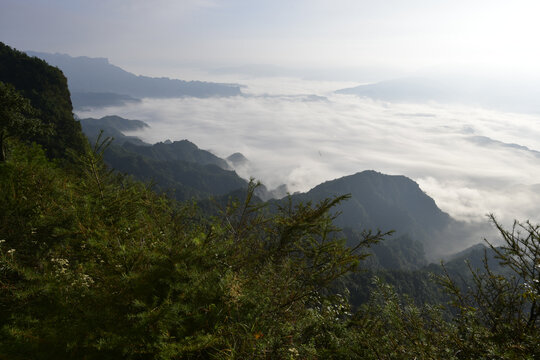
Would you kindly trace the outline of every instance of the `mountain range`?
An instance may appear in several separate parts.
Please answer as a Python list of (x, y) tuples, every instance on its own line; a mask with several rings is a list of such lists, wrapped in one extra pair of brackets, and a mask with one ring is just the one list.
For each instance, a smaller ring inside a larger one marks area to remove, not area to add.
[[(419, 255), (423, 250), (428, 258), (434, 258), (464, 248), (468, 240), (467, 227), (440, 210), (432, 199), (423, 192), (415, 182), (404, 176), (390, 176), (370, 170), (326, 182), (305, 193), (291, 195), (293, 202), (316, 202), (326, 198), (350, 193), (350, 199), (339, 205), (334, 211), (341, 212), (335, 224), (348, 230), (344, 232), (352, 237), (352, 233), (368, 229), (395, 230), (395, 239), (409, 239)], [(210, 197), (226, 197), (246, 190), (248, 182), (233, 171), (234, 164), (241, 164), (247, 160), (240, 154), (234, 154), (228, 160), (222, 159), (186, 140), (172, 142), (168, 141), (155, 144), (148, 144), (133, 136), (126, 136), (125, 132), (144, 129), (149, 126), (141, 121), (124, 119), (117, 116), (110, 116), (99, 119), (82, 119), (78, 122), (71, 119), (54, 118), (56, 128), (64, 132), (71, 128), (81, 127), (92, 144), (101, 132), (116, 139), (105, 153), (105, 160), (112, 168), (144, 181), (153, 181), (158, 191), (171, 191), (178, 200), (203, 199)], [(36, 84), (49, 89), (64, 89), (55, 92), (61, 99), (55, 103), (65, 105), (66, 112), (70, 112), (69, 95), (63, 75), (39, 60), (4, 46), (0, 63), (0, 81), (13, 83), (21, 91), (30, 96), (39, 92), (35, 89)], [(77, 138), (76, 133), (60, 143), (58, 137), (44, 139), (43, 144), (55, 143), (59, 146), (70, 147), (69, 143)], [(45, 71), (52, 71), (54, 80), (43, 79), (43, 85), (38, 81)], [(48, 104), (37, 100), (33, 103), (46, 114)], [(411, 260), (406, 262), (418, 266), (424, 261), (420, 259), (416, 262)], [(31, 74), (34, 79), (23, 80), (24, 74)], [(259, 197), (269, 196), (268, 190), (263, 190)], [(22, 63), (28, 70), (16, 70)], [(16, 79), (12, 74), (20, 74)], [(422, 250), (415, 243), (421, 244)], [(385, 257), (382, 251), (379, 256)], [(82, 142), (77, 147), (83, 147)]]
[(83, 131), (92, 143), (97, 142), (99, 134), (103, 137), (112, 137), (114, 140), (104, 153), (104, 159), (111, 167), (120, 172), (128, 174), (142, 181), (152, 181), (158, 191), (170, 191), (177, 200), (203, 199), (212, 196), (221, 196), (236, 190), (247, 188), (247, 181), (241, 178), (231, 169), (226, 161), (205, 150), (200, 149), (188, 140), (160, 142), (152, 145), (146, 143), (134, 136), (127, 136), (122, 132), (144, 129), (150, 126), (141, 120), (130, 120), (115, 116), (107, 116), (100, 119), (89, 118), (80, 120)]
[(187, 81), (163, 77), (159, 78), (136, 75), (110, 63), (107, 58), (74, 57), (64, 54), (55, 54), (27, 51), (27, 54), (44, 60), (48, 63), (59, 68), (67, 76), (69, 89), (72, 95), (74, 108), (96, 107), (122, 104), (137, 101), (144, 97), (157, 98), (165, 98), (191, 96), (203, 98), (217, 96), (232, 96), (241, 95), (240, 85), (195, 81)]
[[(456, 221), (438, 208), (434, 200), (421, 190), (418, 184), (404, 176), (387, 175), (372, 170), (368, 170), (325, 182), (304, 193), (289, 195), (294, 203), (318, 202), (324, 199), (349, 194), (351, 198), (336, 206), (335, 212), (340, 214), (335, 221), (336, 225), (345, 229), (349, 238), (354, 239), (354, 233), (369, 229), (395, 232), (393, 238), (400, 239), (407, 237), (411, 248), (420, 246), (418, 259), (406, 262), (419, 266), (427, 261), (463, 248), (471, 241), (471, 225)], [(116, 116), (109, 116), (99, 119), (81, 119), (82, 128), (91, 141), (95, 141), (100, 128), (106, 136), (112, 136), (116, 139), (105, 154), (105, 159), (110, 166), (121, 172), (129, 174), (140, 180), (153, 181), (160, 190), (171, 190), (178, 200), (187, 200), (191, 198), (204, 199), (211, 196), (225, 198), (243, 193), (247, 187), (247, 180), (243, 179), (233, 170), (235, 166), (242, 166), (247, 160), (241, 153), (235, 153), (225, 160), (205, 150), (200, 149), (188, 140), (161, 142), (151, 145), (131, 136), (125, 136), (123, 132), (147, 128), (147, 124), (141, 121), (124, 119)], [(262, 201), (276, 196), (280, 191), (270, 191), (262, 185), (256, 194)], [(270, 204), (282, 204), (286, 199), (271, 200)], [(382, 249), (380, 255), (385, 256)]]
[(351, 198), (335, 206), (335, 212), (340, 214), (334, 222), (338, 226), (358, 231), (362, 231), (367, 229), (387, 231), (395, 231), (394, 237), (399, 238), (405, 235), (421, 243), (429, 259), (437, 258), (444, 254), (449, 253), (464, 247), (471, 241), (470, 234), (474, 232), (471, 225), (456, 221), (447, 214), (438, 208), (434, 200), (421, 190), (418, 184), (405, 176), (386, 175), (372, 170), (368, 170), (351, 175), (328, 181), (315, 187), (307, 192), (292, 195), (293, 201), (298, 202), (310, 201), (315, 202), (345, 194), (349, 194)]

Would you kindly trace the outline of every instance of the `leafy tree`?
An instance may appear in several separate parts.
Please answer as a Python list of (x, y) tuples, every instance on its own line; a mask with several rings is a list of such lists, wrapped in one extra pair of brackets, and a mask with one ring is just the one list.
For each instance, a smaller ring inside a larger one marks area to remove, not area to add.
[[(329, 286), (342, 275), (355, 268), (362, 256), (344, 245), (345, 241), (337, 232), (327, 211), (341, 199), (326, 200), (319, 204), (288, 205), (275, 215), (253, 203), (253, 183), (244, 201), (232, 203), (214, 218), (205, 218), (190, 204), (177, 204), (152, 192), (144, 185), (116, 175), (104, 166), (102, 157), (107, 143), (98, 144), (91, 153), (79, 157), (76, 169), (67, 170), (48, 161), (39, 147), (16, 143), (11, 157), (0, 166), (0, 253), (0, 354), (11, 359), (85, 358), (89, 359), (198, 358), (264, 358), (315, 357), (342, 349), (347, 330), (344, 322), (335, 320), (349, 317), (346, 302), (328, 292)], [(381, 234), (366, 234), (359, 248), (379, 240)]]
[(450, 340), (454, 333), (454, 326), (444, 318), (445, 313), (440, 305), (417, 305), (408, 297), (397, 294), (394, 288), (375, 277), (373, 281), (374, 289), (371, 293), (369, 302), (363, 305), (354, 316), (349, 325), (351, 329), (350, 337), (349, 354), (354, 354), (352, 358), (371, 359), (456, 359), (453, 345)]
[(38, 134), (44, 134), (46, 130), (42, 123), (36, 118), (37, 112), (31, 105), (28, 99), (23, 97), (9, 84), (5, 84), (0, 81), (0, 162), (4, 162), (6, 158), (6, 142), (8, 138), (12, 137), (29, 138)]
[(511, 230), (505, 229), (491, 216), (502, 237), (503, 245), (499, 246), (488, 243), (502, 267), (495, 272), (489, 264), (487, 253), (484, 258), (483, 268), (478, 269), (470, 265), (471, 281), (463, 285), (461, 278), (459, 282), (448, 272), (435, 278), (443, 286), (450, 297), (449, 305), (416, 304), (405, 296), (398, 295), (392, 286), (377, 280), (375, 290), (371, 292), (369, 302), (361, 306), (350, 322), (350, 332), (345, 334), (351, 338), (348, 354), (356, 354), (359, 358), (374, 359), (534, 359), (540, 356), (540, 323), (538, 317), (540, 254), (540, 240), (539, 227), (528, 222), (523, 224), (516, 222)]
[[(379, 280), (368, 291), (369, 299), (355, 314), (349, 303), (350, 292), (335, 285), (365, 257), (358, 251), (380, 240), (383, 234), (365, 232), (358, 240), (356, 249), (345, 246), (345, 240), (334, 226), (329, 210), (344, 197), (324, 200), (316, 205), (285, 202), (277, 212), (267, 210), (262, 203), (254, 201), (254, 183), (242, 200), (232, 201), (213, 217), (203, 216), (194, 204), (178, 204), (149, 190), (147, 186), (115, 174), (102, 163), (107, 141), (97, 144), (92, 152), (79, 156), (70, 169), (49, 161), (40, 147), (13, 141), (11, 155), (0, 166), (0, 270), (0, 357), (15, 359), (57, 359), (68, 358), (105, 359), (249, 358), (420, 359), (531, 359), (539, 356), (538, 291), (538, 226), (518, 223), (511, 232), (499, 227), (505, 245), (491, 248), (511, 274), (492, 271), (487, 262), (483, 271), (473, 269), (471, 288), (464, 288), (448, 276), (440, 280), (452, 297), (451, 306), (418, 303), (398, 294), (391, 286)], [(399, 276), (393, 275), (395, 284), (401, 286)]]
[(439, 279), (449, 293), (453, 296), (452, 307), (457, 314), (454, 318), (459, 330), (460, 340), (454, 345), (464, 354), (474, 357), (488, 356), (507, 359), (522, 358), (532, 358), (540, 356), (540, 317), (540, 237), (539, 226), (529, 222), (523, 223), (515, 222), (511, 230), (506, 230), (491, 214), (490, 219), (498, 229), (503, 241), (502, 246), (497, 246), (485, 240), (505, 271), (496, 273), (490, 268), (487, 254), (484, 258), (483, 269), (476, 269), (469, 265), (473, 283), (464, 290), (447, 274)]

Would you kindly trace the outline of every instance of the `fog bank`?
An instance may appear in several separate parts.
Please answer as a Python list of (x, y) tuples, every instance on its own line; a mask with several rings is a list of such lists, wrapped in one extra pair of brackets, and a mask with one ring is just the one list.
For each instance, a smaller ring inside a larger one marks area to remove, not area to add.
[[(306, 191), (324, 181), (372, 168), (383, 173), (405, 175), (417, 181), (425, 192), (435, 199), (439, 207), (459, 220), (484, 221), (486, 213), (494, 213), (506, 222), (515, 219), (538, 219), (540, 204), (538, 192), (540, 168), (540, 116), (507, 113), (469, 107), (432, 104), (401, 104), (378, 101), (347, 95), (334, 95), (327, 83), (299, 83), (295, 88), (293, 79), (285, 87), (295, 89), (284, 95), (280, 95), (279, 79), (273, 79), (266, 93), (262, 85), (247, 96), (202, 99), (190, 98), (168, 99), (145, 99), (138, 104), (79, 112), (80, 117), (97, 117), (114, 114), (127, 118), (143, 120), (152, 127), (136, 135), (149, 142), (187, 139), (223, 158), (235, 152), (241, 153), (251, 161), (236, 171), (242, 176), (260, 178), (270, 189), (286, 183), (290, 191)], [(315, 85), (314, 97), (307, 92), (309, 85)]]

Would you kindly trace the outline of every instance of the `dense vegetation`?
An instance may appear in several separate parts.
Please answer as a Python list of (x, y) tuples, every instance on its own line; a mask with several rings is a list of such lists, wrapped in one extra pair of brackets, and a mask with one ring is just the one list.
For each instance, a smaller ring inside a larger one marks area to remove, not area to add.
[[(114, 175), (103, 164), (100, 149), (83, 156), (67, 170), (49, 161), (39, 147), (11, 142), (10, 158), (0, 168), (0, 213), (4, 214), (0, 221), (1, 330), (0, 353), (9, 359), (108, 358), (360, 358), (532, 358), (539, 355), (539, 235), (536, 227), (525, 225), (526, 237), (500, 230), (507, 240), (507, 247), (495, 248), (500, 258), (514, 270), (515, 278), (483, 272), (475, 274), (473, 289), (465, 293), (448, 278), (440, 278), (453, 302), (450, 307), (428, 305), (420, 306), (398, 295), (390, 286), (378, 280), (370, 289), (369, 300), (353, 313), (348, 302), (349, 292), (335, 283), (356, 267), (363, 256), (350, 248), (332, 225), (327, 210), (343, 199), (327, 200), (316, 206), (302, 205), (286, 207), (274, 216), (251, 204), (249, 195), (243, 204), (232, 204), (217, 217), (206, 218), (191, 204), (178, 204), (155, 194), (142, 184)], [(381, 234), (365, 234), (356, 250), (381, 239)]]
[[(422, 268), (423, 247), (408, 237), (385, 240), (388, 234), (347, 230), (346, 236), (335, 227), (332, 208), (347, 200), (345, 196), (303, 203), (291, 198), (270, 208), (254, 198), (255, 184), (251, 183), (239, 201), (233, 199), (211, 211), (202, 212), (193, 202), (178, 202), (152, 191), (147, 185), (117, 174), (105, 165), (103, 159), (109, 140), (99, 138), (92, 149), (85, 145), (77, 152), (59, 136), (54, 146), (62, 154), (70, 150), (70, 159), (51, 159), (47, 142), (34, 143), (34, 128), (49, 124), (31, 106), (37, 106), (10, 86), (2, 86), (2, 125), (11, 135), (5, 138), (6, 158), (0, 164), (0, 359), (177, 359), (204, 358), (227, 359), (533, 359), (540, 357), (540, 227), (529, 223), (517, 224), (510, 230), (498, 227), (504, 246), (490, 246), (484, 262), (470, 265), (469, 280), (456, 281), (454, 267), (438, 268), (432, 277), (423, 272), (391, 272), (386, 267), (398, 258), (402, 268), (411, 271)], [(17, 132), (8, 129), (9, 120), (20, 124)], [(354, 273), (364, 263), (372, 273)], [(374, 260), (365, 257), (371, 245)], [(410, 292), (398, 289), (411, 285)], [(400, 294), (414, 293), (414, 299)]]
[[(285, 210), (279, 215), (267, 217), (248, 204), (227, 208), (221, 218), (204, 219), (193, 206), (176, 204), (154, 194), (142, 185), (118, 177), (104, 167), (98, 152), (81, 157), (80, 162), (68, 172), (48, 161), (40, 148), (15, 145), (9, 161), (1, 168), (1, 233), (2, 333), (0, 353), (10, 354), (10, 358), (70, 357), (74, 358), (171, 357), (206, 354), (225, 357), (258, 351), (262, 354), (285, 354), (294, 338), (304, 334), (303, 327), (316, 325), (318, 319), (311, 313), (314, 306), (321, 306), (328, 299), (320, 292), (333, 280), (356, 265), (358, 258), (351, 249), (342, 246), (343, 240), (331, 235), (333, 228), (325, 213), (337, 200), (325, 202), (316, 208), (307, 206)], [(377, 236), (369, 236), (365, 242), (375, 240)]]

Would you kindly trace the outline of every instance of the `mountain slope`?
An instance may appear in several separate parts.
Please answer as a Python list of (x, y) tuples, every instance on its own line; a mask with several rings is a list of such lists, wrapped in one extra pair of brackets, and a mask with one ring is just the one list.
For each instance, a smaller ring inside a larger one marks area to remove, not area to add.
[(432, 198), (425, 194), (415, 182), (404, 176), (391, 176), (372, 171), (366, 171), (347, 176), (320, 184), (306, 193), (292, 195), (293, 202), (319, 201), (326, 198), (350, 193), (351, 198), (337, 206), (336, 211), (342, 212), (335, 222), (337, 226), (358, 231), (368, 229), (380, 229), (384, 231), (395, 230), (394, 238), (409, 235), (412, 239), (422, 242), (429, 257), (450, 246), (444, 243), (453, 240), (447, 231), (457, 223), (450, 216), (439, 209)]
[(317, 186), (305, 194), (295, 196), (299, 199), (309, 199), (318, 201), (322, 199), (340, 194), (351, 194), (351, 199), (341, 206), (343, 213), (338, 219), (338, 223), (345, 225), (350, 225), (354, 228), (379, 227), (386, 230), (393, 229), (399, 232), (418, 232), (416, 228), (420, 225), (426, 230), (438, 229), (450, 223), (451, 219), (449, 215), (441, 211), (436, 205), (433, 199), (426, 195), (415, 182), (404, 176), (391, 176), (372, 171), (364, 171), (359, 173), (323, 183)]
[(205, 150), (200, 149), (194, 144), (187, 140), (180, 140), (182, 141), (167, 142), (169, 143), (160, 142), (148, 147), (146, 146), (139, 146), (132, 143), (126, 143), (124, 146), (125, 149), (131, 152), (151, 158), (157, 161), (183, 161), (205, 165), (215, 165), (225, 170), (231, 170), (226, 161)]
[(102, 130), (104, 136), (113, 137), (115, 145), (122, 145), (127, 142), (131, 142), (140, 145), (148, 145), (138, 138), (134, 136), (127, 136), (123, 134), (123, 131), (133, 131), (147, 128), (150, 126), (142, 121), (125, 119), (118, 116), (106, 116), (100, 119), (89, 118), (83, 119), (79, 119), (84, 133), (93, 145), (96, 141)]
[(143, 129), (149, 126), (142, 121), (125, 119), (117, 116), (107, 116), (100, 119), (81, 119), (83, 130), (93, 144), (96, 140), (98, 135), (103, 129), (103, 136), (114, 137), (114, 141), (105, 153), (105, 160), (107, 164), (116, 170), (130, 175), (142, 181), (152, 181), (160, 191), (172, 191), (175, 198), (179, 200), (188, 200), (194, 198), (201, 199), (213, 196), (222, 196), (239, 189), (247, 189), (247, 182), (230, 169), (226, 161), (205, 150), (200, 149), (194, 144), (186, 140), (171, 142), (162, 142), (152, 145), (145, 143), (135, 136), (127, 136), (122, 132)]
[(154, 183), (157, 190), (169, 192), (178, 200), (202, 199), (214, 196), (222, 196), (235, 190), (247, 188), (247, 182), (239, 177), (234, 171), (225, 170), (214, 164), (207, 164), (178, 160), (161, 161), (156, 159), (129, 151), (125, 146), (111, 146), (105, 153), (105, 162), (116, 170), (128, 174), (141, 181), (150, 181)]
[(80, 153), (85, 151), (86, 142), (82, 133), (80, 123), (73, 118), (71, 101), (66, 79), (60, 70), (51, 66), (44, 61), (27, 55), (0, 42), (0, 81), (11, 84), (26, 98), (30, 100), (31, 105), (39, 112), (37, 116), (42, 122), (52, 128), (52, 134), (35, 137), (29, 140), (35, 141), (45, 147), (49, 156), (54, 157), (65, 157), (67, 148)]

